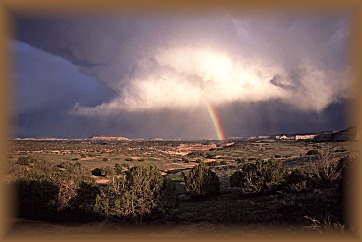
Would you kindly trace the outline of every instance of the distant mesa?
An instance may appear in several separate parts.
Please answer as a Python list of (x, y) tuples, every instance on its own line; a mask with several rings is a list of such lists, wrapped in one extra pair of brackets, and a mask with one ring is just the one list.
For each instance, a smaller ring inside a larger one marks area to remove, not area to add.
[(315, 141), (349, 141), (358, 140), (359, 138), (358, 128), (355, 126), (351, 126), (344, 130), (340, 131), (331, 131), (321, 132), (317, 134), (316, 135), (314, 138)]
[[(228, 137), (228, 139), (223, 141), (212, 141), (215, 143), (210, 143), (210, 140), (206, 140), (203, 143), (193, 144), (193, 147), (187, 146), (178, 148), (182, 150), (207, 150), (214, 148), (227, 146), (232, 145), (231, 141), (244, 140), (300, 140), (307, 140), (319, 142), (347, 141), (360, 140), (360, 135), (359, 128), (356, 126), (351, 126), (346, 129), (339, 131), (325, 131), (313, 133), (295, 134), (284, 134), (264, 135), (244, 137)], [(84, 141), (130, 141), (131, 139), (122, 136), (113, 136), (97, 135), (95, 136), (91, 136), (88, 138), (83, 139), (45, 138), (16, 138), (13, 140), (36, 141), (75, 141), (79, 140)], [(160, 138), (150, 138), (148, 139), (133, 139), (131, 140), (138, 141), (148, 140), (151, 141), (163, 141), (166, 139)], [(176, 140), (181, 141), (181, 139), (173, 139)]]
[(149, 140), (154, 141), (161, 141), (165, 140), (162, 138), (156, 138), (158, 137), (154, 138), (150, 138)]
[(324, 131), (313, 134), (307, 134), (285, 135), (278, 135), (272, 136), (276, 139), (281, 140), (311, 140), (319, 142), (340, 141), (349, 141), (358, 140), (359, 136), (358, 130), (356, 126), (351, 126), (344, 130), (338, 131)]
[[(264, 140), (268, 139), (281, 140), (309, 140), (318, 142), (349, 141), (358, 140), (360, 135), (359, 132), (358, 127), (354, 126), (351, 126), (344, 130), (338, 131), (324, 131), (315, 133), (299, 134), (287, 134), (267, 135), (253, 136), (245, 137), (246, 140)], [(242, 139), (241, 137), (237, 137), (236, 139)]]
[(89, 140), (99, 140), (114, 141), (124, 141), (129, 140), (128, 138), (120, 136), (92, 136), (87, 139)]
[[(30, 138), (15, 138), (14, 140), (30, 141), (38, 141), (36, 140), (43, 141), (65, 141), (70, 139), (62, 138), (49, 138), (51, 137), (47, 138), (49, 137), (41, 138), (34, 138), (28, 137)], [(79, 140), (77, 139), (72, 139), (75, 140)]]

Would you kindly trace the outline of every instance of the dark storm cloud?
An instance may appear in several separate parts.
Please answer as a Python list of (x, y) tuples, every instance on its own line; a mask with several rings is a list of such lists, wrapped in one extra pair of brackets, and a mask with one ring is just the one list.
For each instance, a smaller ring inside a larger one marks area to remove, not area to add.
[[(218, 110), (225, 132), (229, 136), (289, 130), (295, 125), (297, 130), (336, 128), (344, 128), (344, 117), (330, 115), (338, 111), (331, 111), (330, 107), (336, 104), (338, 110), (346, 108), (338, 103), (346, 98), (349, 86), (348, 80), (351, 67), (348, 57), (349, 26), (350, 14), (332, 14), (304, 16), (280, 15), (249, 15), (237, 16), (228, 14), (217, 16), (131, 16), (99, 18), (61, 18), (43, 19), (17, 18), (17, 40), (49, 53), (33, 54), (33, 60), (25, 61), (30, 57), (17, 47), (16, 52), (20, 54), (16, 70), (18, 81), (31, 83), (20, 88), (20, 94), (27, 93), (28, 102), (20, 97), (18, 103), (23, 127), (27, 125), (27, 120), (38, 118), (41, 113), (55, 113), (46, 110), (60, 109), (62, 117), (75, 126), (87, 123), (88, 131), (75, 128), (73, 133), (64, 131), (75, 136), (98, 134), (123, 135), (136, 138), (158, 136), (176, 138), (214, 137), (214, 132), (205, 108), (205, 102), (211, 103)], [(46, 133), (56, 136), (66, 124)], [(39, 74), (46, 64), (50, 68), (47, 74)], [(32, 106), (27, 114), (21, 111), (27, 105)], [(40, 94), (47, 87), (51, 88), (43, 98)], [(104, 95), (98, 95), (100, 86)], [(40, 113), (32, 117), (35, 110)], [(54, 65), (48, 64), (49, 58)], [(298, 121), (303, 119), (311, 122)], [(28, 125), (28, 131), (33, 129)]]
[[(16, 96), (17, 112), (21, 113), (30, 111), (34, 109), (47, 108), (52, 107), (56, 109), (61, 108), (68, 108), (74, 105), (74, 102), (79, 101), (86, 105), (94, 105), (102, 101), (102, 95), (100, 91), (102, 89), (101, 84), (93, 78), (83, 76), (79, 73), (78, 68), (72, 65), (67, 61), (62, 58), (51, 55), (45, 52), (31, 47), (26, 44), (19, 42), (13, 42), (13, 47), (16, 51), (14, 57), (16, 65), (14, 67), (16, 71), (15, 76)], [(109, 96), (108, 93), (103, 95)]]
[[(71, 122), (75, 120), (67, 114), (76, 102), (86, 105), (97, 105), (113, 95), (104, 85), (93, 78), (85, 76), (79, 73), (78, 68), (62, 58), (51, 55), (41, 50), (33, 48), (24, 43), (15, 41), (11, 43), (11, 47), (14, 51), (14, 80), (13, 84), (15, 92), (13, 109), (14, 119), (14, 125), (18, 127), (15, 135), (20, 136), (28, 136), (51, 135), (60, 136), (73, 134)], [(79, 128), (82, 126), (77, 126), (75, 134), (79, 136)]]
[(351, 104), (349, 100), (343, 99), (338, 102), (332, 104), (321, 112), (302, 112), (289, 105), (276, 100), (263, 103), (235, 104), (228, 105), (219, 111), (221, 121), (224, 125), (224, 131), (227, 136), (231, 136), (236, 133), (242, 134), (246, 136), (273, 134), (292, 134), (313, 132), (317, 132), (325, 130), (340, 130), (351, 124), (351, 120), (348, 119), (349, 115), (348, 111)]

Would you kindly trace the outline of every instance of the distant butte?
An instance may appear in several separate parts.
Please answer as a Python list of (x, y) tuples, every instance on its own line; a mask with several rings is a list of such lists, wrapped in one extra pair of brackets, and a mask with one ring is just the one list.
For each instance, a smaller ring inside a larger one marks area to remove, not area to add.
[(92, 136), (87, 139), (89, 140), (115, 140), (120, 141), (125, 140), (129, 140), (128, 138), (120, 136)]

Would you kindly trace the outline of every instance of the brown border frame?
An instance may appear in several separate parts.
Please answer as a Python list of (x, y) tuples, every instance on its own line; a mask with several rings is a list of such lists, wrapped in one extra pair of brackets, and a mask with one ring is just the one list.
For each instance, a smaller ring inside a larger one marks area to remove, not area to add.
[[(356, 67), (355, 78), (352, 82), (353, 89), (358, 91), (361, 90), (361, 76), (362, 50), (358, 43), (362, 43), (361, 30), (362, 30), (361, 23), (362, 16), (361, 11), (361, 2), (357, 0), (335, 0), (331, 1), (319, 0), (298, 1), (278, 0), (267, 1), (263, 0), (247, 0), (239, 1), (235, 0), (213, 1), (202, 0), (194, 1), (190, 0), (180, 1), (171, 1), (155, 0), (151, 1), (141, 0), (125, 0), (119, 1), (105, 0), (101, 1), (87, 0), (54, 0), (50, 1), (44, 0), (3, 0), (0, 4), (0, 111), (0, 155), (1, 160), (5, 160), (6, 140), (12, 133), (10, 129), (11, 99), (11, 56), (6, 47), (7, 40), (12, 34), (12, 17), (15, 12), (18, 15), (47, 15), (68, 14), (72, 15), (87, 14), (102, 14), (113, 13), (121, 11), (143, 13), (141, 12), (166, 13), (170, 12), (182, 14), (187, 13), (196, 13), (218, 11), (225, 9), (237, 13), (241, 10), (258, 11), (300, 11), (304, 12), (327, 11), (339, 11), (344, 9), (354, 11), (353, 41), (351, 47), (353, 55), (352, 57)], [(334, 238), (338, 241), (345, 240), (359, 240), (362, 238), (361, 221), (362, 217), (361, 210), (362, 199), (361, 198), (361, 176), (359, 173), (361, 169), (360, 161), (353, 169), (352, 175), (354, 187), (355, 195), (349, 202), (349, 207), (354, 211), (354, 216), (350, 218), (352, 223), (355, 224), (355, 237), (304, 237), (300, 236), (273, 238), (278, 241), (283, 240), (287, 241), (294, 240), (306, 240), (329, 241)], [(9, 197), (2, 183), (0, 189), (1, 204), (0, 205), (0, 227), (1, 239), (7, 240), (6, 232), (9, 228), (8, 219), (11, 218), (11, 201), (3, 198)], [(362, 97), (358, 94), (356, 103), (351, 108), (351, 118), (361, 125), (362, 116), (361, 107)], [(37, 240), (40, 238), (22, 238), (20, 237), (15, 240)], [(0, 170), (5, 171), (4, 162), (0, 162)], [(195, 239), (196, 240), (203, 240), (203, 238)]]

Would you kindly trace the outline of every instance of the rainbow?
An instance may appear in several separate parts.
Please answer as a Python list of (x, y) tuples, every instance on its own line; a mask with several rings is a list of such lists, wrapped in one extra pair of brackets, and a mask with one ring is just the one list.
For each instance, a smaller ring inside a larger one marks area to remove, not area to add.
[(207, 101), (206, 104), (207, 110), (213, 124), (215, 131), (217, 135), (218, 140), (222, 140), (221, 141), (225, 140), (225, 137), (220, 124), (216, 111)]

